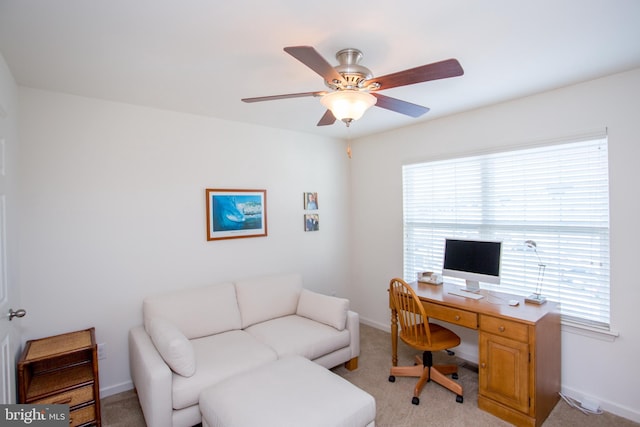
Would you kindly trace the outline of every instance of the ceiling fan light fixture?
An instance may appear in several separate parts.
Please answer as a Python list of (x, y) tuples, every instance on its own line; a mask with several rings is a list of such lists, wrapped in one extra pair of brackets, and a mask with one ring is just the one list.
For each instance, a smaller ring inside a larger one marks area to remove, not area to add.
[(343, 121), (359, 120), (367, 109), (376, 104), (377, 98), (369, 93), (355, 90), (344, 90), (329, 93), (321, 98), (321, 104), (331, 111), (336, 119)]

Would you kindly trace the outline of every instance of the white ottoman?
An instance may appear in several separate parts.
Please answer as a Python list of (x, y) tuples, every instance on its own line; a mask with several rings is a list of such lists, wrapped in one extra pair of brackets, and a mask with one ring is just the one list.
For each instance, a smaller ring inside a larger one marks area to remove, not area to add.
[(203, 427), (371, 427), (375, 426), (375, 401), (372, 396), (324, 367), (299, 356), (289, 356), (230, 378), (206, 389), (201, 393), (199, 401)]

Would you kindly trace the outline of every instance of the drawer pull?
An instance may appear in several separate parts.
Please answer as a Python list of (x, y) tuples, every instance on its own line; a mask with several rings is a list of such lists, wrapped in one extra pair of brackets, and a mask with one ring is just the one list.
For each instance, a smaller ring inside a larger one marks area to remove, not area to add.
[(72, 397), (68, 397), (67, 399), (63, 399), (59, 401), (55, 401), (51, 403), (53, 404), (68, 404), (72, 401)]
[(483, 370), (486, 366), (487, 365), (483, 362), (482, 364), (481, 362), (481, 368), (483, 368)]
[(504, 326), (500, 326), (499, 329), (500, 332), (504, 332), (505, 331), (505, 327)]
[(455, 318), (456, 321), (458, 321), (462, 318), (458, 315), (456, 315)]

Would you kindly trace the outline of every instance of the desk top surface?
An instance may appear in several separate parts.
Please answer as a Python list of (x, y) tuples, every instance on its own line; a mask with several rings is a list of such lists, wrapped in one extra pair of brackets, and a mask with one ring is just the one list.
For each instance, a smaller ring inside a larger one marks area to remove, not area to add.
[[(445, 282), (442, 286), (418, 282), (413, 282), (409, 285), (414, 289), (421, 300), (472, 312), (506, 318), (510, 318), (519, 321), (534, 324), (549, 313), (559, 313), (559, 304), (548, 301), (544, 304), (540, 305), (525, 303), (524, 297), (485, 289), (479, 291), (485, 297), (477, 300), (448, 294), (448, 290), (458, 290), (462, 287)], [(512, 299), (519, 300), (519, 306), (511, 306), (507, 303)]]

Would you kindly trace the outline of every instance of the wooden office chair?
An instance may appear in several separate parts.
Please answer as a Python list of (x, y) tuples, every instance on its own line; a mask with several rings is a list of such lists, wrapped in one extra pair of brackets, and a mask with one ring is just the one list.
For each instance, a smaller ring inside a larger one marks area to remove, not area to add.
[(450, 330), (439, 325), (429, 323), (424, 307), (413, 289), (401, 279), (395, 278), (390, 281), (390, 301), (391, 307), (397, 314), (401, 329), (399, 333), (400, 339), (408, 345), (423, 352), (422, 358), (416, 355), (416, 365), (408, 367), (391, 366), (389, 381), (395, 382), (395, 376), (405, 376), (420, 377), (414, 389), (413, 404), (419, 405), (419, 396), (425, 384), (431, 380), (456, 393), (456, 402), (463, 403), (463, 391), (461, 385), (444, 375), (452, 374), (453, 379), (457, 379), (457, 365), (443, 365), (433, 366), (432, 352), (444, 350), (458, 346), (460, 342), (460, 337)]

